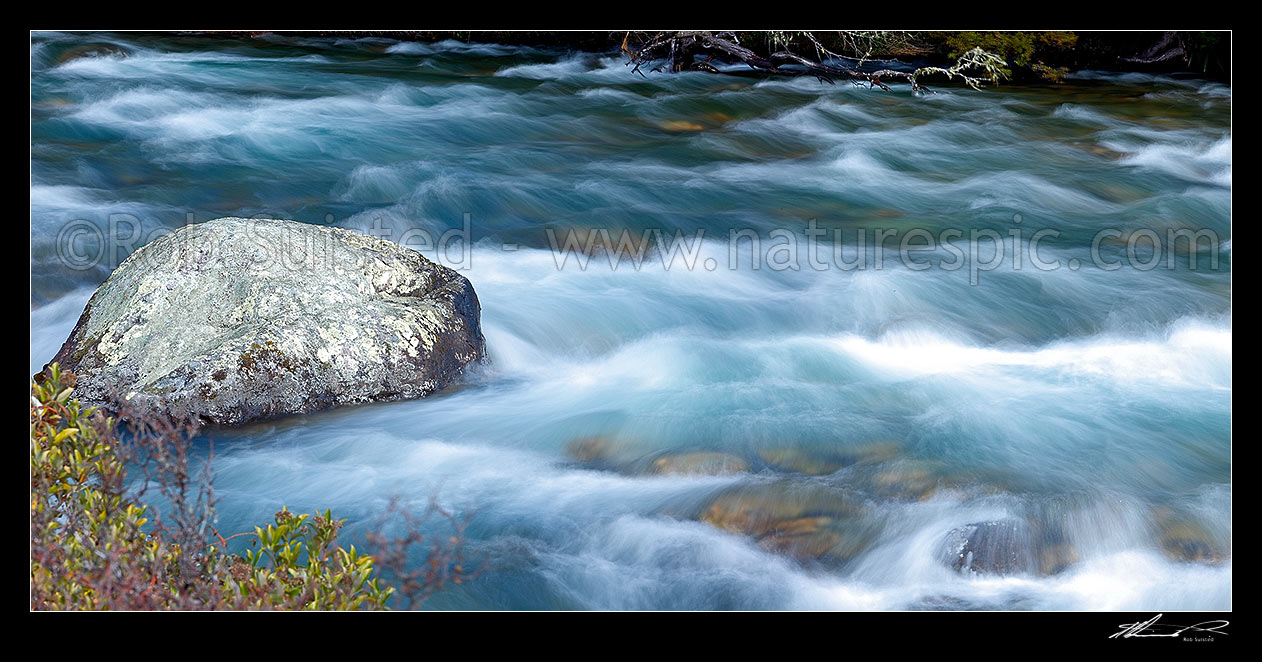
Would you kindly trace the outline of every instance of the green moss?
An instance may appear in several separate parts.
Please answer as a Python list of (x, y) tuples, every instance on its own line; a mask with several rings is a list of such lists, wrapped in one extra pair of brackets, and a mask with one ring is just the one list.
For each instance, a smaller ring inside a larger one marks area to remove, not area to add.
[(1058, 82), (1068, 73), (1067, 68), (1050, 66), (1044, 62), (1073, 48), (1079, 39), (1074, 32), (960, 32), (946, 34), (945, 41), (949, 57), (958, 57), (975, 48), (999, 55), (1010, 65), (1002, 71), (1008, 77), (1031, 77)]

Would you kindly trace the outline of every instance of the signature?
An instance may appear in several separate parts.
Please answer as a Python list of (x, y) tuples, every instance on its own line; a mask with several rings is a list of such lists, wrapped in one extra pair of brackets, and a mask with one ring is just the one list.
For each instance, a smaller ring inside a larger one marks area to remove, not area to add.
[(1155, 637), (1178, 637), (1189, 631), (1200, 633), (1223, 634), (1230, 634), (1219, 629), (1230, 624), (1225, 620), (1211, 620), (1188, 626), (1158, 623), (1164, 614), (1158, 614), (1152, 618), (1146, 621), (1134, 623), (1122, 624), (1122, 630), (1113, 634), (1108, 638)]

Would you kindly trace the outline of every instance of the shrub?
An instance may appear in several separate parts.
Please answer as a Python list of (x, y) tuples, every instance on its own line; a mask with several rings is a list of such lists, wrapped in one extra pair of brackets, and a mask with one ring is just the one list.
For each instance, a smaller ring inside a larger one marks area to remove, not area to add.
[(393, 588), (383, 588), (374, 575), (374, 559), (357, 551), (353, 545), (348, 551), (334, 544), (344, 520), (334, 520), (330, 511), (315, 515), (290, 513), (286, 508), (275, 514), (275, 523), (255, 528), (254, 534), (260, 546), (234, 558), (228, 564), (224, 586), (230, 601), (248, 608), (263, 609), (267, 608), (333, 610), (382, 609), (393, 592)]
[[(199, 477), (191, 473), (190, 448), (197, 426), (161, 420), (117, 421), (72, 399), (75, 377), (52, 365), (32, 382), (30, 444), (31, 502), (31, 607), (38, 610), (268, 609), (363, 610), (385, 609), (395, 590), (381, 584), (374, 557), (337, 545), (337, 535), (344, 522), (327, 510), (313, 515), (280, 510), (270, 524), (224, 538), (213, 529), (213, 501), (208, 470)], [(396, 570), (409, 580), (403, 597), (411, 607), (449, 580), (458, 583), (465, 574), (453, 535), (420, 576)], [(389, 561), (402, 564), (408, 557), (404, 548), (425, 538), (411, 530), (387, 548)], [(166, 515), (137, 501), (155, 484), (166, 502)], [(250, 548), (239, 554), (228, 553), (229, 540), (243, 536), (250, 540)], [(127, 468), (144, 472), (140, 487), (128, 492)]]

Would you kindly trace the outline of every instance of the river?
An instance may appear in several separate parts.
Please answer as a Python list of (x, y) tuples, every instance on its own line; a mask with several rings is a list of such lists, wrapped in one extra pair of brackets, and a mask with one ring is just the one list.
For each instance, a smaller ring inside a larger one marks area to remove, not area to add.
[[(163, 231), (223, 216), (275, 216), (415, 240), (427, 257), (459, 269), (477, 288), (490, 360), (460, 387), (424, 400), (362, 406), (208, 433), (222, 531), (248, 530), (278, 510), (333, 509), (356, 544), (393, 497), (470, 514), (466, 548), (484, 571), (426, 601), (428, 609), (857, 609), (1217, 610), (1231, 608), (1231, 88), (1216, 83), (1165, 76), (1079, 72), (1058, 86), (942, 87), (927, 95), (740, 72), (633, 75), (618, 56), (451, 42), (35, 33), (31, 53), (31, 372), (38, 371), (65, 339), (91, 293), (127, 253)], [(1017, 573), (962, 572), (950, 567), (944, 544), (951, 531), (982, 522), (1016, 522), (1037, 532), (1039, 558)], [(731, 494), (803, 504), (832, 499), (844, 507), (788, 508), (789, 516), (829, 530), (845, 553), (796, 554), (714, 508)], [(568, 231), (581, 244), (605, 228), (614, 239), (665, 236), (641, 263), (557, 248)], [(661, 467), (696, 453), (723, 454), (745, 472), (671, 473)]]

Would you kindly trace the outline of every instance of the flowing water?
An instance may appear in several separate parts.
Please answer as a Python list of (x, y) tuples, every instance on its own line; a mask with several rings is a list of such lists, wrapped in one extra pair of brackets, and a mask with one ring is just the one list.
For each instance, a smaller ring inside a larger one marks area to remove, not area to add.
[[(220, 40), (180, 36), (35, 34), (32, 41), (31, 370), (36, 372), (66, 338), (89, 295), (129, 251), (162, 230), (224, 216), (266, 215), (368, 231), (468, 232), (472, 246), (456, 241), (425, 254), (461, 270), (476, 286), (491, 361), (459, 387), (425, 400), (371, 405), (211, 432), (221, 529), (246, 530), (280, 509), (332, 508), (356, 542), (393, 497), (472, 514), (465, 547), (486, 567), (477, 579), (437, 594), (425, 606), (448, 609), (1226, 609), (1231, 607), (1230, 87), (1196, 80), (1133, 74), (1078, 74), (1059, 86), (939, 89), (933, 96), (742, 73), (634, 76), (617, 56), (486, 45), (319, 39)], [(950, 531), (984, 522), (1016, 523), (1019, 552), (1039, 557), (1011, 572), (956, 571), (945, 548)], [(674, 254), (658, 239), (643, 262), (554, 250), (547, 228), (587, 239), (600, 229), (685, 236)], [(709, 451), (740, 472), (668, 473), (659, 469)], [(805, 553), (748, 521), (777, 516), (806, 548), (823, 539), (829, 554)], [(955, 243), (899, 255), (901, 239), (920, 247), (954, 228)], [(827, 232), (815, 261), (804, 249), (812, 227)], [(1178, 230), (1203, 233), (1197, 245), (1166, 241)], [(730, 513), (716, 506), (735, 493), (745, 499)], [(1017, 252), (1046, 228), (1035, 254)], [(874, 250), (876, 229), (898, 233)]]

